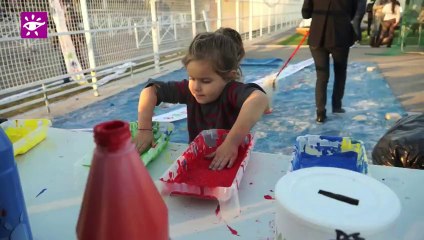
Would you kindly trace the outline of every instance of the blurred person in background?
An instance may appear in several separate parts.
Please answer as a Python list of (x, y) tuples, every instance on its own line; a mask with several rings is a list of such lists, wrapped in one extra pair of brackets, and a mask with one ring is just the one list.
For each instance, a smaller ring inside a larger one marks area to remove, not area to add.
[(372, 1), (368, 3), (366, 7), (367, 17), (367, 36), (370, 36), (371, 32), (371, 27), (373, 23), (374, 15), (373, 11), (373, 7), (376, 1), (377, 0), (370, 0)]
[(367, 3), (366, 5), (367, 0), (357, 0), (358, 2), (357, 9), (355, 15), (353, 19), (353, 27), (357, 37), (357, 43), (358, 43), (362, 41), (362, 31), (361, 26), (362, 20), (365, 14)]
[(386, 46), (390, 48), (393, 40), (395, 28), (399, 25), (400, 19), (401, 10), (400, 3), (396, 0), (390, 0), (390, 2), (385, 4), (382, 9), (382, 13), (384, 14), (383, 21), (381, 25), (382, 29), (380, 34), (379, 41), (377, 46), (384, 44), (388, 45)]

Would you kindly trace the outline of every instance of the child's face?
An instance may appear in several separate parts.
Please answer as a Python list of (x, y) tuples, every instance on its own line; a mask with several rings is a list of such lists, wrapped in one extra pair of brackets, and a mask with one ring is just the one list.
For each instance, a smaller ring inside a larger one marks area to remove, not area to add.
[(199, 104), (206, 104), (214, 101), (221, 95), (222, 91), (227, 83), (224, 79), (213, 70), (208, 61), (204, 60), (193, 60), (187, 64), (186, 68), (189, 76), (189, 87), (190, 91)]

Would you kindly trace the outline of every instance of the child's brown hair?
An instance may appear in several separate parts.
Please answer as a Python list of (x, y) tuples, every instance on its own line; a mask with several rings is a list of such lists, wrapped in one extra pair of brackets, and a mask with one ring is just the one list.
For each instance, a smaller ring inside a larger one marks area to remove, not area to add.
[[(230, 28), (221, 28), (214, 32), (206, 32), (197, 34), (189, 46), (188, 52), (182, 60), (182, 62), (186, 67), (192, 60), (204, 60), (209, 61), (215, 72), (227, 81), (232, 81), (237, 80), (240, 76), (239, 68), (241, 59), (244, 57), (245, 53), (241, 37), (238, 32)], [(230, 74), (234, 70), (239, 74)]]

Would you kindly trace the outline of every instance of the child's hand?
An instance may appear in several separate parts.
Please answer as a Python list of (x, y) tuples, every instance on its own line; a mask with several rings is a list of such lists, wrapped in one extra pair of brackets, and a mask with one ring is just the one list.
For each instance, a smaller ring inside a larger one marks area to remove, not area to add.
[(140, 154), (147, 150), (152, 146), (154, 145), (154, 139), (153, 132), (151, 131), (138, 131), (133, 141), (134, 141), (137, 150)]
[(224, 167), (231, 168), (237, 158), (238, 152), (238, 146), (224, 141), (217, 149), (215, 152), (208, 156), (210, 158), (214, 158), (209, 166), (209, 169), (214, 170), (222, 170)]

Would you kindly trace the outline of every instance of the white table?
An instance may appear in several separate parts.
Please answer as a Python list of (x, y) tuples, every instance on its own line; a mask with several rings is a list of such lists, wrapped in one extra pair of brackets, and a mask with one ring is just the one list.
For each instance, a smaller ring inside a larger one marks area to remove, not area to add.
[[(33, 234), (36, 240), (76, 239), (75, 229), (85, 184), (89, 169), (81, 164), (91, 159), (94, 146), (92, 134), (84, 132), (74, 132), (67, 130), (50, 128), (47, 139), (26, 154), (17, 157), (18, 165)], [(289, 164), (290, 156), (253, 152), (239, 189), (242, 214), (237, 218), (224, 222), (215, 215), (217, 201), (196, 199), (185, 197), (166, 197), (165, 200), (169, 210), (170, 234), (172, 239), (274, 239), (274, 208), (275, 200), (264, 200), (264, 195), (274, 196), (273, 189), (278, 179), (284, 175)], [(422, 184), (424, 184), (424, 171), (380, 166), (370, 166), (370, 175), (388, 186), (398, 195), (402, 205), (402, 213), (393, 230), (393, 239), (399, 240), (403, 239), (407, 240), (424, 239), (424, 193)], [(151, 175), (156, 180), (186, 148), (185, 144), (170, 143), (166, 152), (147, 166)], [(233, 235), (227, 227), (227, 224), (238, 232), (239, 236)], [(36, 197), (43, 189), (47, 189), (43, 193)]]

